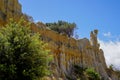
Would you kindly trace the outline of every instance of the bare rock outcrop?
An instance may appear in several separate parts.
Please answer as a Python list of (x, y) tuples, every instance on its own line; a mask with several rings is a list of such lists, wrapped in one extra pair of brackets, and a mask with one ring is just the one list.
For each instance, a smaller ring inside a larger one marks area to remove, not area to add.
[(1, 0), (0, 3), (0, 24), (4, 23), (8, 20), (10, 19), (8, 18), (14, 18), (15, 19), (20, 17), (22, 13), (21, 6), (21, 4), (17, 1), (19, 0)]

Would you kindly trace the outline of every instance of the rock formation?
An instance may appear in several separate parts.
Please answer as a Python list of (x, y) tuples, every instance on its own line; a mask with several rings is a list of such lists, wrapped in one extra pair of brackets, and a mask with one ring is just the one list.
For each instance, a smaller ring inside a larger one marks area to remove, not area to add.
[[(45, 28), (42, 28), (38, 27), (39, 26), (34, 24), (31, 26), (31, 30), (34, 32), (39, 32), (41, 34), (41, 38), (43, 41), (48, 43), (48, 47), (47, 48), (51, 50), (51, 55), (53, 55), (54, 59), (51, 64), (51, 69), (53, 73), (53, 75), (57, 78), (64, 78), (62, 79), (66, 80), (66, 76), (71, 76), (72, 68), (75, 64), (79, 65), (83, 67), (91, 68), (91, 67), (95, 69), (101, 76), (103, 79), (104, 80), (110, 80), (108, 79), (115, 80), (119, 80), (118, 77), (114, 71), (111, 71), (107, 70), (106, 61), (105, 63), (104, 53), (102, 49), (100, 49), (100, 45), (97, 40), (97, 36), (98, 32), (97, 30), (92, 31), (90, 34), (90, 40), (86, 38), (81, 39), (77, 40), (76, 40), (73, 38), (68, 37), (64, 34), (58, 34), (58, 33)], [(21, 10), (21, 6), (18, 2), (18, 0), (1, 0), (0, 5), (0, 23), (1, 25), (6, 22), (9, 18), (13, 18), (13, 19), (18, 17), (21, 16), (22, 12)], [(46, 26), (44, 25), (42, 25), (42, 27)]]
[(21, 8), (21, 6), (18, 2), (18, 0), (1, 0), (0, 3), (0, 22), (1, 24), (7, 21), (8, 20), (10, 19), (8, 18), (15, 18), (13, 19), (19, 18), (22, 13)]
[(65, 77), (66, 75), (71, 76), (72, 70), (71, 71), (72, 67), (76, 64), (79, 65), (83, 67), (91, 68), (91, 67), (95, 69), (101, 76), (102, 79), (105, 80), (110, 80), (108, 79), (115, 80), (119, 80), (119, 79), (116, 73), (113, 71), (108, 74), (107, 67), (104, 56), (104, 53), (102, 49), (100, 49), (100, 44), (98, 43), (97, 36), (97, 30), (92, 31), (90, 34), (90, 40), (89, 40), (86, 38), (81, 39), (77, 40), (73, 39), (75, 38), (70, 38), (65, 35), (61, 35), (55, 32), (48, 29), (41, 29), (34, 26), (30, 28), (35, 32), (39, 32), (41, 34), (42, 38), (43, 41), (47, 42), (49, 46), (48, 47), (51, 51), (54, 57), (54, 62), (53, 60), (52, 66), (54, 73), (55, 76), (57, 77), (61, 77), (65, 79)]

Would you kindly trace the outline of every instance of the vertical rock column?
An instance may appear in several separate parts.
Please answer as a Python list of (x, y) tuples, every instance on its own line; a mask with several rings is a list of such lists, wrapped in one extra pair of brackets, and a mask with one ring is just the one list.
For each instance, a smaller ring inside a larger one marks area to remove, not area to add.
[[(22, 15), (22, 11), (21, 6), (18, 1), (19, 0), (1, 0), (0, 3), (0, 21), (7, 22), (5, 21), (9, 21), (9, 18), (12, 18), (16, 20), (16, 19), (20, 19), (18, 18)], [(1, 23), (0, 22), (0, 24), (1, 24)]]

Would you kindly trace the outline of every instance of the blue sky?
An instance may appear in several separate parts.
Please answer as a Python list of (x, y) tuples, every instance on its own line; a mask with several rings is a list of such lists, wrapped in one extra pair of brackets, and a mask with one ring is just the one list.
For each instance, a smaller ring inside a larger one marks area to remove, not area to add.
[[(19, 0), (22, 5), (22, 11), (33, 17), (35, 21), (41, 21), (45, 23), (48, 22), (54, 22), (60, 20), (62, 20), (70, 22), (75, 22), (77, 25), (78, 29), (76, 30), (78, 35), (81, 37), (79, 38), (88, 37), (89, 39), (89, 34), (91, 30), (96, 29), (100, 30), (99, 31), (99, 38), (105, 40), (113, 40), (117, 37), (120, 36), (120, 4), (120, 0), (33, 0), (35, 1), (31, 0), (27, 1), (28, 0)], [(112, 37), (109, 36), (109, 34), (112, 36)], [(108, 34), (108, 35), (104, 35), (104, 34)]]
[[(97, 29), (99, 30), (99, 34), (98, 37), (101, 44), (101, 48), (103, 49), (105, 53), (105, 57), (108, 65), (110, 64), (114, 64), (115, 66), (119, 66), (120, 64), (120, 0), (33, 0), (19, 0), (19, 1), (22, 5), (22, 11), (27, 14), (33, 17), (34, 19), (34, 21), (42, 21), (43, 23), (50, 22), (55, 22), (59, 20), (62, 20), (70, 22), (74, 22), (76, 23), (78, 28), (76, 31), (80, 38), (86, 37), (89, 38), (89, 34), (91, 30)], [(114, 55), (116, 56), (113, 56)]]

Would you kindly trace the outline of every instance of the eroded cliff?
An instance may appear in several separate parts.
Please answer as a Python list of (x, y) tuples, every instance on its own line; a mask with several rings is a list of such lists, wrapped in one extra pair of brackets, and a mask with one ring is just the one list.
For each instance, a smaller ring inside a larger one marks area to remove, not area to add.
[[(113, 80), (119, 80), (117, 76), (116, 77), (114, 72), (114, 76), (112, 76), (108, 75), (107, 70), (106, 61), (105, 63), (104, 53), (102, 49), (100, 49), (100, 45), (97, 40), (97, 35), (96, 30), (92, 31), (90, 34), (90, 40), (86, 38), (81, 39), (77, 40), (73, 39), (75, 38), (70, 38), (68, 37), (64, 34), (59, 34), (53, 31), (46, 29), (41, 29), (33, 26), (33, 27), (30, 28), (35, 32), (39, 32), (41, 34), (42, 38), (43, 41), (47, 42), (49, 46), (48, 47), (51, 51), (54, 56), (54, 61), (52, 63), (51, 67), (53, 71), (54, 77), (55, 75), (58, 79), (60, 77), (66, 79), (65, 76), (72, 76), (71, 73), (72, 73), (72, 69), (75, 64), (82, 66), (82, 67), (93, 68), (101, 75), (101, 79), (108, 80), (109, 80), (110, 77)], [(112, 73), (111, 75), (113, 75)]]
[[(34, 32), (39, 32), (41, 35), (41, 39), (49, 44), (47, 48), (51, 50), (51, 55), (53, 55), (54, 59), (50, 65), (51, 65), (51, 69), (53, 73), (53, 76), (58, 80), (58, 78), (63, 78), (64, 80), (68, 79), (65, 77), (68, 76), (75, 77), (71, 75), (73, 67), (76, 64), (82, 66), (82, 67), (93, 68), (101, 75), (101, 79), (106, 80), (119, 80), (118, 76), (117, 75), (114, 71), (109, 71), (107, 68), (104, 56), (104, 53), (102, 49), (100, 49), (100, 45), (97, 40), (97, 30), (92, 31), (90, 34), (90, 40), (86, 38), (81, 39), (77, 40), (73, 38), (66, 36), (68, 35), (62, 34), (58, 34), (58, 33), (53, 31), (46, 28), (44, 24), (40, 24), (39, 26), (35, 24), (33, 24), (30, 29)], [(0, 5), (0, 25), (1, 25), (5, 24), (8, 19), (11, 18), (17, 18), (22, 15), (21, 6), (18, 2), (18, 0), (1, 0)]]
[(9, 18), (17, 19), (18, 17), (18, 20), (22, 13), (21, 6), (21, 4), (17, 1), (19, 0), (1, 0), (0, 3), (0, 23), (3, 24), (9, 20)]

